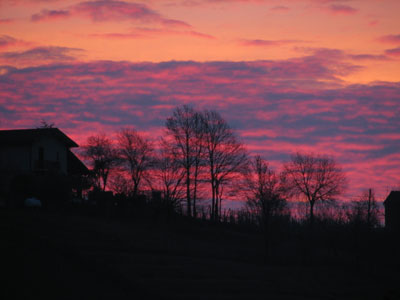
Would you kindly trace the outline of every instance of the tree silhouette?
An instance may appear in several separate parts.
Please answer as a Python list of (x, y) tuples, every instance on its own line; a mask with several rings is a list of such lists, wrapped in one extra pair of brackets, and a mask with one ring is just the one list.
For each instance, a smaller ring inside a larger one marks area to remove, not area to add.
[(341, 169), (333, 159), (323, 156), (311, 154), (303, 154), (298, 152), (290, 158), (292, 160), (284, 165), (284, 172), (286, 179), (285, 183), (288, 190), (294, 195), (303, 196), (309, 204), (309, 218), (310, 226), (313, 227), (314, 219), (314, 206), (316, 202), (329, 200), (339, 195), (344, 191), (347, 182), (344, 174)]
[(88, 162), (91, 165), (96, 187), (104, 191), (106, 190), (108, 177), (112, 168), (116, 166), (118, 162), (118, 158), (117, 153), (113, 145), (111, 140), (103, 133), (97, 135), (89, 136), (86, 143), (83, 147), (82, 155)]
[(224, 184), (228, 183), (236, 178), (239, 179), (238, 175), (246, 171), (248, 163), (248, 156), (243, 144), (239, 142), (236, 136), (225, 120), (216, 111), (203, 111), (203, 117), (204, 145), (206, 153), (205, 158), (205, 162), (208, 170), (211, 189), (212, 202), (211, 207), (211, 218), (218, 221), (221, 208), (223, 189)]
[(359, 225), (364, 225), (369, 230), (375, 227), (379, 224), (379, 208), (375, 197), (375, 193), (373, 189), (370, 189), (363, 191), (361, 196), (359, 200), (352, 201), (350, 205), (350, 209), (348, 212), (348, 218), (351, 223), (356, 223)]
[(197, 195), (197, 179), (200, 162), (200, 157), (202, 150), (202, 128), (201, 115), (192, 108), (186, 105), (184, 105), (175, 109), (171, 117), (167, 118), (166, 125), (166, 132), (167, 136), (165, 140), (171, 144), (170, 148), (174, 153), (173, 157), (175, 158), (184, 169), (185, 173), (187, 216), (196, 215), (196, 203), (192, 201), (192, 180), (193, 171), (195, 176), (194, 181), (195, 185), (193, 199), (196, 199)]
[(115, 194), (119, 194), (123, 195), (127, 197), (132, 196), (133, 192), (133, 188), (129, 179), (128, 179), (122, 174), (118, 172), (119, 173), (113, 173), (109, 179), (109, 189), (115, 193)]
[(158, 189), (162, 191), (164, 203), (170, 208), (175, 209), (175, 210), (181, 207), (182, 200), (185, 200), (185, 188), (183, 184), (186, 175), (186, 171), (179, 162), (179, 160), (174, 157), (175, 153), (171, 149), (169, 144), (162, 139), (160, 147), (159, 154), (155, 162), (155, 171), (153, 175), (154, 180), (152, 180), (152, 189)]
[(119, 130), (117, 137), (118, 145), (118, 154), (121, 166), (124, 170), (128, 172), (130, 178), (133, 184), (132, 196), (136, 197), (139, 189), (147, 172), (153, 164), (153, 146), (151, 142), (140, 134), (134, 129), (126, 129)]
[(257, 156), (251, 161), (250, 168), (250, 172), (246, 176), (246, 181), (248, 189), (247, 201), (247, 205), (250, 211), (256, 214), (258, 217), (264, 233), (264, 239), (267, 261), (269, 257), (271, 223), (273, 218), (280, 216), (283, 214), (287, 205), (284, 195), (284, 189), (281, 183), (280, 176), (275, 173), (269, 166), (268, 163), (259, 156)]

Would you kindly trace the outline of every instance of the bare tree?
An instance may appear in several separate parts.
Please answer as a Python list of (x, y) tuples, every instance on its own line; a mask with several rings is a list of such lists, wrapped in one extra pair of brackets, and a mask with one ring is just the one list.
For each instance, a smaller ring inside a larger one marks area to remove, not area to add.
[(204, 136), (203, 139), (206, 153), (205, 162), (208, 170), (211, 189), (212, 202), (211, 207), (211, 218), (218, 221), (221, 208), (223, 190), (223, 186), (236, 178), (247, 169), (248, 160), (248, 156), (243, 144), (239, 142), (236, 136), (225, 120), (216, 111), (204, 111), (202, 115)]
[(248, 188), (247, 202), (246, 203), (250, 211), (257, 215), (262, 226), (264, 234), (264, 238), (267, 260), (269, 256), (270, 242), (270, 232), (271, 222), (273, 218), (280, 216), (284, 214), (287, 203), (284, 197), (284, 189), (281, 183), (281, 177), (274, 172), (269, 166), (268, 163), (259, 156), (256, 156), (252, 161), (250, 165), (250, 172), (246, 176), (246, 180)]
[(118, 153), (121, 165), (124, 170), (128, 172), (130, 178), (133, 184), (132, 196), (136, 197), (147, 171), (148, 171), (153, 163), (154, 152), (152, 143), (148, 139), (141, 135), (134, 129), (126, 129), (121, 130), (117, 135), (118, 145)]
[(192, 191), (193, 207), (193, 216), (197, 218), (197, 206), (199, 198), (199, 186), (200, 182), (199, 178), (202, 172), (202, 168), (204, 165), (205, 149), (203, 140), (204, 136), (203, 123), (203, 117), (201, 113), (196, 112), (194, 115), (192, 120), (195, 134), (193, 146), (193, 187)]
[(181, 207), (181, 203), (185, 198), (185, 191), (184, 180), (186, 175), (186, 171), (175, 157), (174, 158), (175, 153), (170, 148), (169, 144), (162, 140), (158, 157), (155, 163), (155, 168), (153, 176), (152, 188), (155, 188), (162, 191), (163, 199), (166, 204), (173, 209), (177, 209)]
[(247, 203), (249, 207), (255, 210), (267, 224), (270, 218), (282, 214), (287, 204), (284, 195), (284, 188), (281, 183), (281, 177), (273, 170), (269, 167), (268, 163), (259, 156), (256, 156), (251, 163), (250, 173), (246, 177), (249, 190)]
[[(200, 163), (200, 156), (202, 152), (202, 128), (201, 115), (192, 108), (186, 105), (175, 109), (172, 116), (167, 119), (166, 126), (167, 139), (171, 144), (171, 148), (174, 153), (174, 157), (184, 169), (186, 173), (185, 177), (187, 214), (189, 216), (196, 215), (196, 203), (198, 178)], [(192, 190), (192, 183), (193, 173), (195, 186)], [(192, 192), (193, 194), (193, 201), (192, 201)]]
[(339, 195), (344, 191), (347, 182), (344, 174), (341, 169), (333, 159), (324, 156), (309, 154), (296, 153), (296, 154), (292, 156), (291, 161), (284, 165), (284, 171), (286, 179), (286, 187), (291, 191), (292, 195), (303, 196), (309, 204), (309, 216), (310, 226), (313, 227), (314, 219), (314, 206), (316, 202), (329, 200)]
[(129, 179), (128, 179), (119, 172), (117, 173), (112, 174), (109, 180), (109, 186), (110, 190), (117, 194), (121, 194), (126, 196), (128, 197), (132, 195), (133, 193), (133, 189)]
[(38, 129), (53, 128), (55, 127), (55, 123), (50, 123), (43, 119), (40, 122), (40, 126), (37, 127)]
[(116, 151), (113, 145), (111, 140), (107, 138), (105, 134), (99, 134), (88, 137), (86, 144), (83, 146), (83, 150), (82, 155), (88, 162), (91, 167), (94, 176), (95, 182), (96, 187), (104, 191), (107, 186), (107, 182), (110, 172), (116, 165), (118, 160)]
[(360, 225), (365, 225), (369, 231), (372, 227), (376, 227), (379, 223), (379, 208), (375, 197), (375, 193), (373, 189), (369, 189), (363, 192), (359, 200), (353, 201), (351, 202), (349, 211), (348, 212), (348, 218), (350, 222), (359, 224)]

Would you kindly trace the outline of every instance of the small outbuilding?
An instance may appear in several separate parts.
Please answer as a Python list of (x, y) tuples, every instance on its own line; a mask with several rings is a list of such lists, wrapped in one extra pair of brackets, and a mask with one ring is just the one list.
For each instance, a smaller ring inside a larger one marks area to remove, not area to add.
[(384, 202), (385, 212), (385, 228), (391, 231), (400, 231), (400, 191), (391, 191), (389, 195)]

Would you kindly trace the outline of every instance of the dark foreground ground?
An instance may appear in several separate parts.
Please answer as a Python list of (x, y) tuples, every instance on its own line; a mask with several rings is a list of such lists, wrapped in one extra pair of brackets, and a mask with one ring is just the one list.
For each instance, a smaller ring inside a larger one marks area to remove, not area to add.
[(265, 266), (252, 256), (257, 257), (258, 237), (219, 229), (212, 232), (181, 228), (147, 222), (130, 222), (85, 216), (35, 211), (18, 211), (0, 210), (0, 240), (2, 281), (0, 285), (0, 299), (181, 299), (400, 299), (400, 271), (387, 266), (368, 270), (351, 266), (328, 265), (324, 266), (284, 263)]

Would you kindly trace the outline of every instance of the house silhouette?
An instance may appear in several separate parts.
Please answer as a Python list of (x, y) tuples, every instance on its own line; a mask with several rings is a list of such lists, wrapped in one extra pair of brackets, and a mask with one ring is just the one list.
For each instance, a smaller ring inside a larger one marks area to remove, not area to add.
[(63, 181), (64, 187), (63, 191), (66, 192), (65, 186), (69, 184), (72, 189), (70, 182), (76, 181), (76, 177), (89, 172), (87, 168), (71, 150), (71, 148), (75, 148), (79, 145), (57, 128), (39, 128), (35, 129), (0, 130), (0, 197), (7, 198), (9, 204), (17, 204), (14, 202), (20, 202), (21, 198), (43, 194), (45, 190), (56, 189), (50, 185), (57, 183), (56, 185)]
[(400, 191), (391, 191), (390, 193), (384, 202), (385, 212), (385, 228), (392, 231), (399, 231), (400, 233)]

